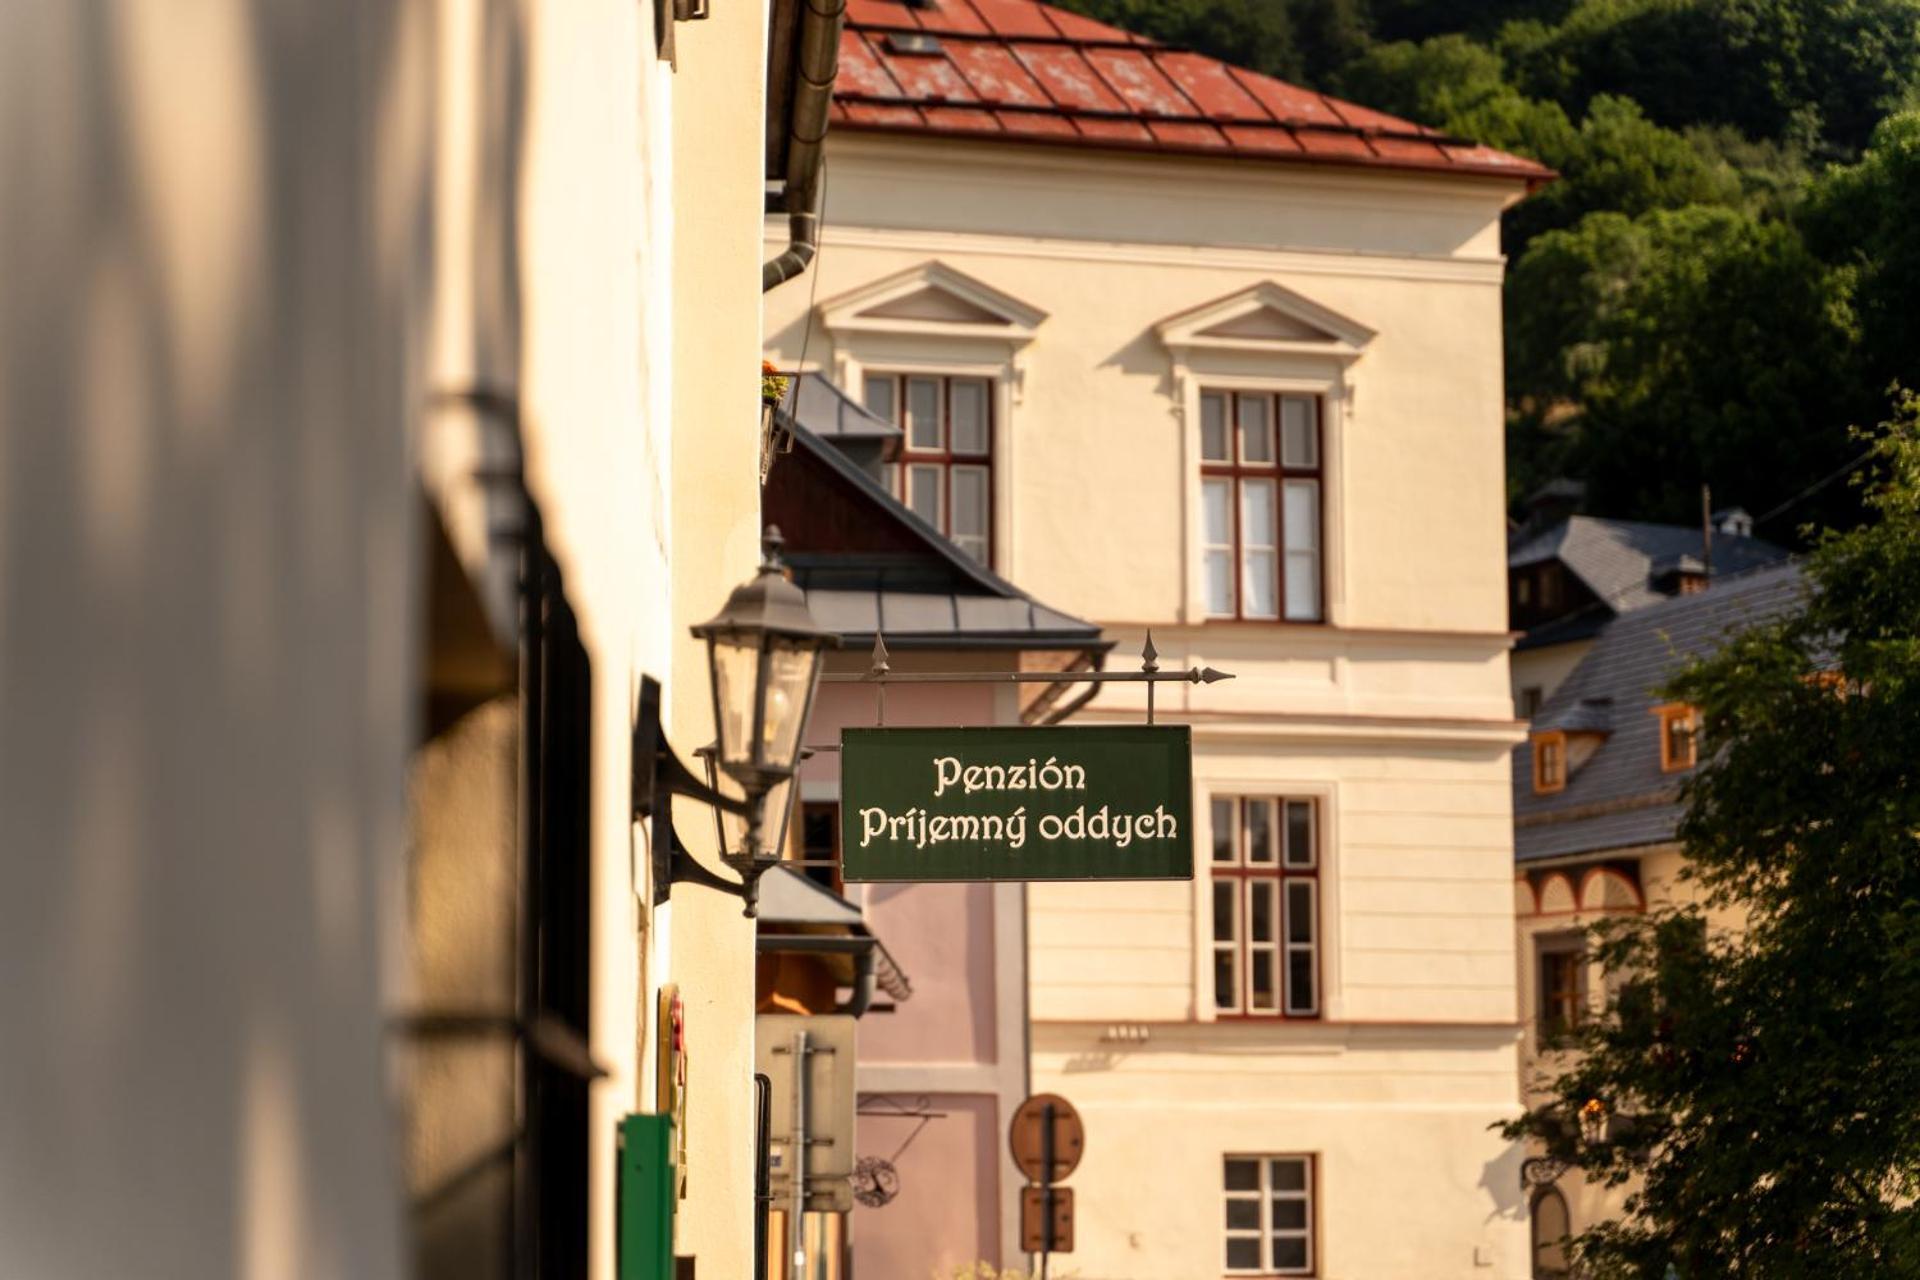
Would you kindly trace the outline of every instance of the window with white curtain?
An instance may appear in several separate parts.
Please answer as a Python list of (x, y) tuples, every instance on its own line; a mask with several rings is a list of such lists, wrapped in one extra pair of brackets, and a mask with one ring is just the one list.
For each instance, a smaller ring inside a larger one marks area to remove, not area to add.
[(1324, 620), (1321, 407), (1319, 397), (1304, 394), (1204, 391), (1201, 395), (1202, 590), (1209, 617), (1254, 620), (1314, 622)]
[(863, 403), (872, 413), (903, 428), (901, 454), (887, 472), (896, 494), (904, 504), (979, 563), (990, 564), (993, 485), (992, 381), (977, 377), (868, 373), (863, 382)]
[(1313, 1018), (1320, 1013), (1318, 901), (1320, 828), (1317, 801), (1304, 797), (1215, 795), (1211, 800), (1212, 987), (1216, 1016)]

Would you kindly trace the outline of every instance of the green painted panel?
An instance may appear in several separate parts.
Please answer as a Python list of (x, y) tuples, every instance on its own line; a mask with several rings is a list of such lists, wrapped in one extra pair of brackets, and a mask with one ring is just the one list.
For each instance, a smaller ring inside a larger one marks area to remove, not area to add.
[(1192, 875), (1190, 730), (1183, 726), (852, 728), (843, 731), (841, 797), (843, 878), (849, 881), (919, 881), (1187, 879)]
[(637, 1114), (625, 1116), (619, 1126), (618, 1176), (617, 1273), (619, 1280), (672, 1280), (674, 1272), (673, 1245), (674, 1176), (671, 1161), (672, 1119), (667, 1115)]

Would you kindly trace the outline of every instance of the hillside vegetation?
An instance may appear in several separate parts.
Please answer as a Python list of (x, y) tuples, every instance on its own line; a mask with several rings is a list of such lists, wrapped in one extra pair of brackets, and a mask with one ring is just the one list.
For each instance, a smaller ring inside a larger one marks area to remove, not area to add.
[(1590, 484), (1590, 510), (1626, 518), (1697, 520), (1700, 485), (1764, 518), (1761, 534), (1790, 542), (1804, 522), (1854, 523), (1857, 489), (1823, 480), (1853, 463), (1861, 450), (1848, 428), (1886, 418), (1897, 385), (1920, 386), (1920, 18), (1920, 0), (1232, 0), (1061, 0), (1068, 8), (1542, 161), (1562, 177), (1508, 213), (1506, 222), (1509, 494), (1516, 504), (1546, 479), (1566, 475)]

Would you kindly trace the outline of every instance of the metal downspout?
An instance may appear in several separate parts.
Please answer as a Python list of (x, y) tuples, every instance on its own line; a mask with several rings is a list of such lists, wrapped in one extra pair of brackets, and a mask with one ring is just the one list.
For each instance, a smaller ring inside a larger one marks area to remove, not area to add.
[(818, 245), (821, 160), (837, 69), (837, 56), (847, 0), (805, 0), (790, 122), (783, 207), (789, 219), (789, 245), (779, 256), (763, 264), (762, 288), (764, 293), (801, 274), (814, 258)]
[[(1064, 705), (1048, 712), (1040, 722), (1041, 726), (1050, 726), (1060, 724), (1093, 700), (1104, 687), (1098, 683), (1091, 683), (1087, 689)], [(1094, 655), (1091, 669), (1094, 673), (1104, 671), (1106, 655), (1103, 651)]]
[(874, 947), (870, 947), (855, 954), (855, 973), (849, 1000), (834, 1011), (838, 1013), (858, 1018), (864, 1015), (871, 1004), (877, 984), (876, 965), (877, 942)]

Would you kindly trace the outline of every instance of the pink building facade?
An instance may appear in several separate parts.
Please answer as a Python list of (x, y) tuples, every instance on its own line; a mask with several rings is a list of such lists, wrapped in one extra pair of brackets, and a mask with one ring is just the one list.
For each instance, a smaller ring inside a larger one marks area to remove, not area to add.
[(898, 430), (854, 406), (818, 377), (807, 377), (798, 391), (796, 449), (778, 462), (767, 489), (766, 514), (787, 535), (787, 557), (816, 617), (845, 637), (810, 717), (809, 744), (817, 750), (801, 778), (796, 828), (808, 874), (858, 904), (912, 987), (910, 1000), (876, 1003), (858, 1023), (856, 1154), (873, 1162), (881, 1193), (857, 1204), (848, 1223), (850, 1275), (865, 1280), (924, 1280), (978, 1264), (1020, 1265), (1019, 1194), (1024, 1181), (1008, 1154), (1005, 1133), (1012, 1111), (1029, 1092), (1023, 884), (842, 884), (838, 876), (839, 737), (844, 727), (990, 725), (1042, 722), (1081, 687), (979, 683), (894, 685), (885, 692), (855, 678), (869, 669), (876, 632), (884, 638), (892, 671), (1010, 672), (1038, 667), (1067, 671), (1091, 667), (1105, 650), (1097, 627), (1047, 608), (969, 558), (889, 496), (878, 477)]

